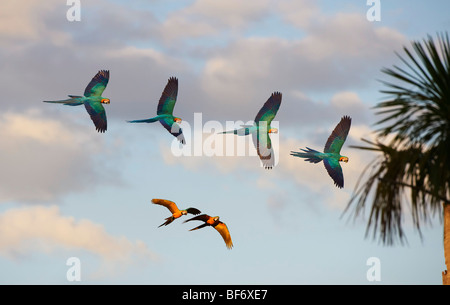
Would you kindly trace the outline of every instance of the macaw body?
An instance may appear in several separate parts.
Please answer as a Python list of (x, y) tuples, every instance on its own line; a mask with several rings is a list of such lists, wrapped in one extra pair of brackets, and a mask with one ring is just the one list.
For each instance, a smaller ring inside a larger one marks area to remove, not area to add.
[(241, 128), (229, 131), (221, 132), (224, 134), (232, 133), (241, 136), (252, 135), (252, 139), (260, 159), (263, 165), (266, 169), (272, 169), (275, 163), (273, 150), (271, 140), (269, 134), (279, 132), (276, 128), (271, 128), (271, 123), (275, 116), (281, 104), (282, 94), (279, 92), (274, 92), (265, 103), (256, 116), (253, 125), (242, 125)]
[(171, 216), (166, 218), (164, 223), (157, 227), (165, 226), (169, 224), (178, 218), (189, 213), (195, 215), (197, 215), (201, 213), (201, 211), (197, 209), (192, 207), (182, 210), (179, 209), (175, 203), (169, 200), (161, 199), (152, 199), (152, 203), (164, 206), (169, 209), (169, 210), (172, 214)]
[(174, 77), (170, 77), (168, 82), (163, 92), (158, 104), (157, 111), (157, 116), (147, 119), (136, 120), (128, 121), (130, 123), (153, 123), (159, 121), (166, 130), (167, 130), (181, 142), (179, 143), (185, 144), (185, 140), (184, 136), (180, 127), (177, 123), (181, 123), (181, 118), (175, 117), (173, 114), (173, 112), (177, 97), (178, 85), (178, 79)]
[(219, 216), (212, 217), (206, 214), (202, 214), (189, 219), (183, 222), (188, 222), (194, 220), (199, 220), (205, 222), (202, 224), (188, 231), (192, 231), (203, 228), (203, 227), (210, 226), (217, 230), (222, 237), (228, 249), (231, 249), (233, 246), (230, 233), (225, 223), (224, 223), (219, 220)]
[(107, 129), (107, 122), (106, 113), (104, 108), (101, 104), (110, 104), (110, 99), (103, 97), (102, 94), (106, 87), (109, 80), (109, 71), (105, 70), (101, 70), (96, 74), (86, 88), (83, 96), (69, 95), (70, 99), (51, 101), (43, 101), (49, 103), (56, 103), (71, 106), (75, 106), (84, 105), (92, 120), (98, 132), (105, 132)]
[(347, 137), (351, 124), (351, 118), (347, 116), (344, 116), (335, 128), (329, 137), (325, 145), (324, 151), (323, 153), (308, 147), (305, 149), (300, 149), (304, 152), (297, 152), (291, 151), (291, 155), (302, 158), (309, 162), (314, 163), (324, 162), (325, 168), (337, 187), (343, 188), (344, 184), (344, 179), (342, 169), (339, 162), (348, 162), (349, 158), (340, 154), (340, 151)]

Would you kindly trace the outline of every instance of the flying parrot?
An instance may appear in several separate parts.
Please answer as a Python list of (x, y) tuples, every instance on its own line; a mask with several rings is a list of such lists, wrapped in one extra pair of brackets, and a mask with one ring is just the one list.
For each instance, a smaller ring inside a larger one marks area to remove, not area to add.
[(57, 103), (72, 106), (84, 105), (92, 120), (95, 126), (97, 131), (103, 133), (107, 130), (107, 122), (106, 113), (104, 108), (101, 104), (110, 104), (110, 99), (101, 96), (107, 85), (109, 80), (109, 70), (100, 70), (92, 79), (85, 89), (84, 96), (69, 95), (69, 99), (53, 101), (43, 101), (49, 103)]
[(304, 152), (297, 152), (291, 151), (291, 155), (298, 157), (305, 158), (305, 161), (308, 161), (312, 163), (317, 163), (323, 160), (325, 168), (337, 187), (343, 188), (344, 184), (344, 179), (342, 169), (339, 162), (348, 162), (348, 157), (340, 155), (340, 152), (349, 132), (351, 124), (351, 118), (348, 116), (343, 116), (329, 137), (325, 145), (324, 152), (322, 153), (307, 147), (304, 149), (300, 149)]
[(189, 219), (184, 221), (184, 223), (187, 222), (194, 220), (199, 220), (204, 222), (205, 223), (201, 225), (190, 230), (188, 231), (191, 231), (199, 229), (207, 226), (211, 226), (219, 232), (225, 242), (226, 245), (228, 249), (232, 249), (233, 245), (229, 231), (225, 223), (224, 223), (219, 220), (219, 216), (212, 217), (206, 214), (202, 214)]
[(172, 214), (173, 215), (165, 219), (166, 221), (158, 227), (165, 226), (169, 224), (175, 220), (183, 215), (187, 215), (189, 213), (195, 215), (197, 215), (201, 213), (201, 211), (195, 208), (190, 207), (184, 210), (180, 210), (175, 203), (169, 200), (161, 199), (152, 199), (152, 203), (164, 206), (169, 209), (169, 210)]
[(173, 116), (173, 112), (177, 97), (178, 85), (178, 79), (174, 77), (170, 77), (166, 86), (162, 94), (157, 107), (157, 116), (147, 119), (127, 121), (130, 123), (151, 123), (159, 121), (163, 126), (167, 130), (174, 136), (183, 144), (185, 144), (185, 140), (184, 136), (180, 127), (177, 123), (181, 123), (181, 118)]
[(276, 115), (281, 104), (282, 96), (281, 92), (274, 92), (265, 103), (259, 111), (255, 118), (253, 125), (243, 125), (242, 128), (229, 131), (222, 132), (223, 134), (232, 133), (241, 136), (243, 136), (251, 134), (253, 142), (257, 151), (259, 157), (263, 165), (267, 169), (272, 169), (275, 163), (274, 153), (269, 133), (276, 133), (279, 131), (275, 128), (271, 128), (271, 123)]

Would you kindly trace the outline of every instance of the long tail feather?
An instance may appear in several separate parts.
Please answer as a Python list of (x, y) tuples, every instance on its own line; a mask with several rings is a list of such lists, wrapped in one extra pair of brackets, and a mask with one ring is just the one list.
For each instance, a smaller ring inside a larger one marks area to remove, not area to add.
[(234, 134), (238, 131), (236, 130), (229, 130), (231, 131), (226, 131), (219, 133), (222, 134)]
[(50, 101), (44, 101), (42, 102), (51, 103), (55, 103), (67, 105), (72, 106), (76, 106), (84, 104), (80, 101), (79, 97), (72, 97), (69, 99), (62, 100)]
[(159, 226), (158, 227), (158, 228), (162, 226), (165, 226), (171, 223), (171, 221), (172, 223), (174, 219), (171, 217), (169, 217), (165, 219), (166, 221), (162, 224)]
[(242, 136), (250, 134), (249, 128), (245, 127), (242, 128), (228, 131), (221, 132), (220, 134), (235, 134), (241, 136)]
[(308, 161), (312, 163), (317, 163), (323, 160), (316, 155), (316, 154), (320, 153), (320, 152), (307, 147), (305, 148), (307, 149), (300, 149), (304, 152), (297, 152), (291, 151), (291, 155), (296, 157), (305, 158), (305, 161)]
[(156, 117), (153, 117), (153, 118), (138, 120), (126, 121), (129, 123), (151, 123), (159, 121), (160, 120)]

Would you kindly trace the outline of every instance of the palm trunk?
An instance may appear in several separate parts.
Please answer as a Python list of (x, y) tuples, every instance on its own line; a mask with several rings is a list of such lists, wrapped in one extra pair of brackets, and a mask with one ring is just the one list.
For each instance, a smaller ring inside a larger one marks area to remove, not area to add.
[(450, 274), (448, 271), (450, 268), (450, 205), (449, 203), (445, 203), (443, 204), (444, 224), (444, 253), (446, 268), (447, 270), (443, 271), (442, 274), (443, 285), (450, 285)]

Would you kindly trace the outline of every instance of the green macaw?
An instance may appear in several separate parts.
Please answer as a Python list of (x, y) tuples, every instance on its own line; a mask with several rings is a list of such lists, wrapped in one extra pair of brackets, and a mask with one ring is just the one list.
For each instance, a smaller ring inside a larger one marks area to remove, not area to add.
[(183, 144), (185, 144), (185, 140), (184, 136), (180, 127), (177, 123), (181, 123), (182, 119), (178, 117), (173, 116), (173, 111), (176, 101), (177, 97), (178, 85), (178, 79), (174, 77), (170, 77), (166, 86), (162, 94), (157, 107), (157, 116), (147, 119), (127, 121), (130, 123), (151, 123), (159, 121), (165, 128)]
[(291, 151), (291, 155), (307, 159), (304, 160), (313, 163), (317, 163), (323, 160), (325, 168), (337, 187), (343, 188), (344, 184), (344, 179), (342, 169), (339, 162), (348, 162), (348, 157), (340, 155), (340, 151), (346, 139), (350, 129), (351, 123), (351, 118), (348, 116), (343, 116), (329, 137), (325, 145), (324, 153), (305, 147), (308, 149), (300, 149), (304, 152), (297, 152)]
[(274, 92), (265, 103), (256, 116), (253, 125), (242, 125), (241, 128), (229, 131), (221, 132), (224, 133), (233, 133), (237, 135), (242, 136), (251, 134), (253, 142), (256, 148), (259, 157), (263, 165), (267, 169), (272, 169), (275, 163), (274, 157), (274, 153), (269, 133), (278, 133), (277, 128), (271, 128), (271, 123), (276, 115), (281, 104), (282, 96), (281, 92)]
[(69, 99), (53, 101), (43, 101), (49, 103), (58, 103), (71, 106), (76, 106), (84, 104), (84, 105), (92, 120), (95, 126), (97, 131), (104, 133), (107, 129), (107, 122), (106, 113), (104, 108), (101, 104), (110, 104), (110, 99), (101, 96), (107, 85), (109, 80), (109, 70), (100, 70), (92, 79), (86, 88), (84, 92), (84, 96), (69, 95)]

